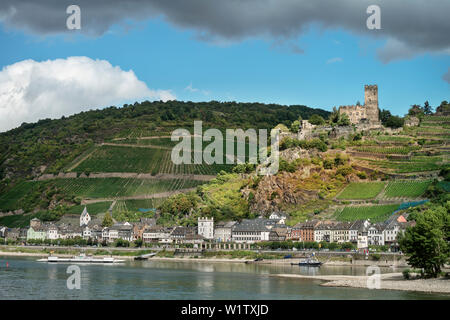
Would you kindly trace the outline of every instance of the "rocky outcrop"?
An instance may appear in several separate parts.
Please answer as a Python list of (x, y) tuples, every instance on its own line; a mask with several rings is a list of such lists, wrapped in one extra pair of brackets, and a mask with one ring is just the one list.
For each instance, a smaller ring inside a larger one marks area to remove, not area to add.
[(301, 180), (309, 177), (315, 168), (305, 167), (293, 173), (284, 172), (277, 175), (262, 177), (255, 189), (248, 187), (244, 188), (242, 191), (244, 197), (249, 200), (250, 210), (254, 212), (263, 213), (269, 213), (277, 210), (281, 210), (283, 206), (290, 205), (302, 204), (318, 198), (318, 190), (310, 190), (301, 187)]

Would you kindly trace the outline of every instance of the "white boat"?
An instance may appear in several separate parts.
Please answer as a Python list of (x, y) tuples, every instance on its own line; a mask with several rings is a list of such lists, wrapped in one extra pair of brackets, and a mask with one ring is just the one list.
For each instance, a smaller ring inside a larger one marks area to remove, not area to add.
[(66, 258), (55, 256), (50, 256), (46, 258), (42, 259), (39, 259), (38, 262), (60, 263), (100, 263), (105, 264), (120, 263), (125, 262), (125, 260), (121, 260), (110, 257), (98, 258), (94, 258), (91, 256), (86, 256), (85, 254), (81, 254), (78, 256), (74, 256), (71, 258)]

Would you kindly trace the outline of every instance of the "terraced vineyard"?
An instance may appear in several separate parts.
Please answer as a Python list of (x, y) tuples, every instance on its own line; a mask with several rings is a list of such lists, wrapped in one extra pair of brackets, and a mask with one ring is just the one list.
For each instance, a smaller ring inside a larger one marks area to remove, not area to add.
[(370, 199), (374, 198), (381, 192), (385, 185), (385, 182), (376, 182), (360, 183), (354, 182), (356, 183), (351, 183), (335, 198), (342, 200), (346, 199), (349, 200), (357, 200)]
[(373, 146), (359, 146), (354, 148), (356, 149), (354, 150), (361, 152), (365, 152), (381, 154), (400, 154), (404, 155), (408, 154), (412, 151), (420, 150), (421, 146), (391, 146), (387, 147)]
[[(99, 202), (86, 205), (87, 210), (90, 216), (95, 216), (101, 213), (105, 213), (110, 207), (112, 203), (112, 201), (107, 201), (103, 202)], [(77, 205), (71, 207), (67, 209), (66, 213), (69, 214), (74, 214), (78, 215), (81, 214), (85, 206), (85, 205)]]
[(149, 179), (107, 178), (97, 178), (93, 179), (87, 178), (80, 178), (76, 179), (56, 179), (52, 181), (56, 185), (68, 195), (73, 195), (84, 198), (112, 198), (122, 196), (129, 196), (148, 195), (156, 193), (166, 192), (195, 187), (205, 182), (195, 180), (177, 179), (170, 179), (165, 180)]
[(171, 159), (171, 151), (154, 148), (140, 148), (116, 146), (101, 146), (87, 159), (74, 169), (73, 171), (81, 173), (84, 172), (131, 172), (159, 174), (157, 173), (180, 174), (215, 175), (222, 170), (229, 172), (233, 165), (221, 164), (185, 164), (175, 165)]
[(125, 211), (138, 212), (141, 208), (143, 212), (150, 211), (152, 211), (148, 209), (153, 209), (158, 207), (165, 199), (166, 198), (157, 198), (153, 199), (141, 199), (123, 200), (117, 201), (116, 205), (114, 207), (113, 211)]
[(363, 159), (371, 164), (379, 167), (383, 169), (389, 169), (394, 172), (399, 173), (410, 173), (427, 171), (440, 170), (445, 164), (443, 163), (444, 159), (442, 156), (413, 156), (408, 160), (381, 160)]
[[(75, 178), (73, 179), (57, 179), (46, 181), (34, 181), (22, 182), (0, 197), (0, 211), (6, 211), (21, 208), (21, 201), (27, 198), (28, 195), (34, 193), (41, 186), (47, 187), (56, 186), (60, 192), (67, 196), (72, 196), (79, 197), (83, 199), (88, 198), (94, 199), (99, 198), (107, 198), (149, 195), (156, 193), (168, 192), (195, 187), (205, 182), (201, 181), (182, 179), (166, 179), (162, 180), (154, 179), (111, 178)], [(74, 210), (79, 212), (79, 208)]]
[(400, 204), (390, 204), (388, 205), (360, 206), (349, 206), (342, 209), (336, 211), (334, 216), (336, 220), (343, 221), (350, 221), (370, 219), (371, 222), (383, 222), (396, 211)]
[(426, 190), (432, 181), (428, 180), (429, 181), (393, 181), (389, 182), (386, 188), (384, 193), (384, 197), (389, 198), (400, 197), (404, 197), (415, 198), (421, 196)]

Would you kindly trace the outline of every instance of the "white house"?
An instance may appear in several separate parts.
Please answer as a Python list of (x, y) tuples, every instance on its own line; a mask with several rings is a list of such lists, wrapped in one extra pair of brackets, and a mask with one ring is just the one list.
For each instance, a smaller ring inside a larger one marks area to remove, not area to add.
[(255, 219), (251, 220), (244, 220), (240, 223), (235, 225), (232, 230), (232, 241), (238, 243), (253, 243), (261, 241), (269, 241), (270, 227), (268, 227), (268, 221), (265, 219)]
[(143, 241), (147, 243), (150, 242), (165, 242), (165, 244), (170, 237), (170, 231), (160, 226), (154, 226), (144, 230), (143, 235)]
[(84, 209), (82, 213), (81, 212), (80, 221), (80, 227), (87, 225), (91, 220), (91, 218), (88, 212), (86, 207), (84, 207)]
[(49, 225), (46, 231), (46, 238), (51, 240), (55, 240), (59, 238), (60, 238), (60, 236), (58, 232), (58, 227), (55, 225)]
[(279, 224), (285, 224), (286, 218), (287, 220), (287, 215), (285, 213), (279, 212), (271, 212), (273, 213), (269, 216), (269, 220), (276, 220), (276, 223)]
[(214, 229), (214, 240), (218, 242), (230, 242), (232, 238), (232, 230), (233, 226), (237, 223), (234, 221), (231, 221), (227, 222), (221, 222), (217, 223)]
[(373, 224), (375, 225), (371, 225), (368, 229), (368, 244), (371, 245), (383, 245), (385, 244), (384, 237), (384, 228), (383, 224)]
[(87, 225), (83, 228), (82, 233), (84, 239), (88, 239), (92, 237), (92, 231)]
[(321, 241), (329, 242), (331, 241), (332, 233), (332, 224), (320, 223), (314, 230), (314, 241), (317, 242), (323, 242)]
[(198, 220), (198, 235), (202, 236), (206, 239), (213, 239), (214, 237), (214, 218), (199, 217)]

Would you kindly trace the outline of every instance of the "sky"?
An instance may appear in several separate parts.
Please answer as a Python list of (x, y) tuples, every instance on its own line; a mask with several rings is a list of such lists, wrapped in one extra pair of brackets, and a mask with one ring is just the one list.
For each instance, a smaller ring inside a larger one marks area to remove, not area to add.
[[(378, 84), (380, 108), (389, 109), (393, 114), (404, 115), (412, 104), (423, 104), (427, 99), (434, 108), (444, 100), (450, 100), (450, 28), (450, 0), (420, 0), (360, 0), (231, 0), (227, 1), (181, 0), (75, 1), (29, 0), (4, 0), (0, 5), (0, 132), (19, 126), (23, 122), (33, 122), (45, 118), (56, 118), (86, 110), (146, 100), (225, 101), (273, 103), (290, 105), (297, 104), (330, 110), (335, 106), (364, 103), (364, 84)], [(71, 3), (80, 7), (81, 30), (69, 30), (66, 23), (71, 14), (65, 11)], [(380, 7), (380, 29), (368, 29), (366, 20), (372, 15), (366, 10), (372, 3)]]

